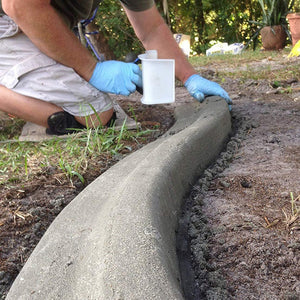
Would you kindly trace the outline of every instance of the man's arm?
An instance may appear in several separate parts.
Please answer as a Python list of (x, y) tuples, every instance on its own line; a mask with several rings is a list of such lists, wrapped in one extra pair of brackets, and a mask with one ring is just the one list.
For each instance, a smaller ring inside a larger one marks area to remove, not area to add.
[(86, 80), (89, 81), (96, 65), (96, 61), (87, 49), (83, 47), (77, 38), (66, 25), (56, 11), (51, 5), (49, 0), (2, 0), (2, 7), (6, 14), (11, 17), (28, 37), (43, 53), (62, 64), (72, 68), (81, 76)]
[(154, 6), (146, 11), (138, 12), (132, 11), (124, 7), (126, 14), (134, 29), (137, 36), (143, 44), (146, 50), (154, 49), (158, 51), (159, 58), (172, 58), (176, 60), (175, 69), (176, 77), (184, 83), (190, 76), (197, 73), (188, 61), (185, 56), (182, 50), (178, 46), (171, 32), (157, 10), (156, 6)]
[(217, 95), (223, 97), (229, 105), (230, 110), (232, 101), (227, 93), (220, 85), (215, 82), (210, 81), (200, 76), (188, 61), (183, 52), (177, 44), (171, 32), (160, 15), (156, 7), (154, 6), (146, 11), (138, 12), (132, 11), (124, 7), (127, 15), (134, 29), (137, 36), (143, 44), (146, 50), (154, 49), (158, 51), (158, 58), (171, 58), (175, 59), (175, 73), (177, 78), (182, 81), (189, 92), (194, 98), (201, 102), (203, 101), (206, 95)]

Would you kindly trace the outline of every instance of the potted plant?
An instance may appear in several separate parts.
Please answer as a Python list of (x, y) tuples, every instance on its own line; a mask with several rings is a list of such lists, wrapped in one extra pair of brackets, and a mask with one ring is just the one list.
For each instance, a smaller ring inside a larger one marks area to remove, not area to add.
[(259, 33), (261, 35), (262, 45), (265, 50), (276, 50), (283, 49), (286, 44), (287, 37), (288, 33), (287, 26), (286, 16), (289, 10), (290, 4), (290, 0), (258, 0), (261, 9), (262, 15), (262, 19), (259, 21), (252, 21), (252, 23), (258, 26), (258, 28), (254, 35), (252, 39), (256, 39)]
[(289, 23), (293, 46), (300, 40), (300, 0), (292, 0), (291, 3), (292, 12), (286, 15)]

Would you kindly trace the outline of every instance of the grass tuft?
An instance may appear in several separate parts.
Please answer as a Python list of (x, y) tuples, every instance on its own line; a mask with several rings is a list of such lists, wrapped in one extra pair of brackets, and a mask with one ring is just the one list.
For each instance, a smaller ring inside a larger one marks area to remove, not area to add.
[(300, 193), (295, 199), (293, 194), (292, 192), (290, 193), (291, 201), (290, 200), (291, 205), (290, 212), (286, 212), (283, 208), (282, 210), (285, 218), (284, 222), (286, 223), (286, 228), (290, 231), (295, 230), (293, 229), (299, 228), (299, 224), (297, 225), (295, 224), (298, 219), (299, 219), (300, 211), (300, 205), (297, 203), (300, 203)]
[[(140, 142), (138, 141), (150, 134), (152, 130), (137, 131), (135, 130), (128, 130), (124, 122), (120, 130), (116, 130), (114, 127), (108, 128), (104, 128), (100, 126), (94, 129), (87, 129), (79, 131), (78, 133), (65, 139), (54, 138), (50, 140), (37, 143), (25, 142), (18, 141), (17, 136), (11, 137), (11, 130), (5, 132), (1, 132), (0, 155), (0, 185), (4, 185), (10, 182), (14, 182), (25, 181), (43, 172), (43, 169), (55, 168), (58, 167), (69, 181), (73, 184), (74, 178), (78, 178), (83, 184), (85, 181), (84, 176), (90, 166), (96, 167), (99, 156), (104, 155), (112, 156), (130, 152), (134, 148), (129, 145)], [(7, 139), (13, 137), (13, 141)]]
[[(245, 80), (249, 79), (258, 80), (264, 79), (272, 81), (279, 81), (285, 79), (296, 78), (300, 79), (300, 74), (299, 61), (291, 60), (287, 57), (291, 50), (290, 48), (286, 48), (282, 51), (265, 51), (255, 50), (257, 51), (246, 50), (237, 55), (228, 54), (224, 55), (206, 56), (201, 56), (191, 57), (190, 61), (199, 72), (200, 72), (206, 68), (215, 69), (219, 78), (227, 77)], [(272, 63), (281, 59), (285, 58), (281, 68), (274, 69)], [(222, 66), (222, 70), (219, 70), (220, 63)], [(265, 66), (262, 68), (262, 64)]]

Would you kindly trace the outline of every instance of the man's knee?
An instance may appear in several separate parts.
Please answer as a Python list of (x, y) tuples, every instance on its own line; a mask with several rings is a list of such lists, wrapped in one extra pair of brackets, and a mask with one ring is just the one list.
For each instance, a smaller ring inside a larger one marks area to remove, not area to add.
[(82, 117), (74, 116), (65, 111), (56, 112), (50, 116), (47, 121), (48, 126), (47, 133), (50, 134), (61, 135), (73, 133), (79, 130), (87, 127), (94, 128), (100, 126), (112, 126), (116, 119), (116, 114), (113, 109), (102, 112), (98, 114), (94, 114), (86, 117)]

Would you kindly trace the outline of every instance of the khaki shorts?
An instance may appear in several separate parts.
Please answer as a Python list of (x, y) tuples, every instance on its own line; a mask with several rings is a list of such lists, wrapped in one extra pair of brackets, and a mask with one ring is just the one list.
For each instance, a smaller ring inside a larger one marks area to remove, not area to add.
[(26, 36), (18, 30), (18, 26), (7, 16), (0, 16), (0, 84), (20, 94), (53, 103), (74, 116), (86, 116), (94, 113), (92, 107), (98, 112), (106, 111), (112, 108), (112, 101), (108, 95), (99, 91), (82, 78), (72, 69), (58, 63), (44, 54), (37, 48), (32, 43)]

